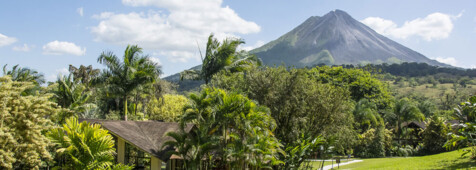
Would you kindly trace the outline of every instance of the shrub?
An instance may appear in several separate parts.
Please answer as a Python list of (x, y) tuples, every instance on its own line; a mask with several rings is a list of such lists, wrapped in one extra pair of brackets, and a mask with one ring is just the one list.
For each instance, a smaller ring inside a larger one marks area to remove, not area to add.
[(96, 168), (104, 169), (113, 165), (115, 151), (114, 146), (114, 140), (107, 130), (102, 129), (99, 124), (95, 124), (91, 125), (87, 122), (81, 122), (80, 124), (76, 118), (73, 117), (66, 120), (66, 124), (64, 124), (62, 128), (57, 128), (50, 131), (47, 134), (51, 141), (59, 146), (57, 152), (61, 155), (66, 155), (68, 164), (63, 165), (73, 169), (98, 169)]
[(359, 157), (368, 158), (381, 157), (385, 157), (385, 148), (386, 142), (385, 127), (381, 126), (374, 129), (370, 129), (366, 131), (366, 132), (359, 136), (360, 140), (360, 144), (356, 147), (355, 151), (355, 155)]
[(188, 99), (184, 96), (180, 95), (165, 94), (162, 98), (151, 100), (148, 105), (147, 109), (147, 113), (150, 114), (149, 119), (154, 120), (162, 120), (166, 122), (178, 122), (180, 117), (182, 114), (184, 106), (188, 103)]
[(443, 146), (447, 140), (447, 133), (449, 132), (449, 128), (445, 125), (442, 118), (436, 116), (432, 116), (429, 122), (427, 127), (423, 132), (423, 148), (422, 152), (426, 154), (432, 154), (442, 152), (445, 150)]
[(49, 161), (53, 158), (47, 149), (51, 146), (49, 139), (42, 134), (51, 128), (52, 122), (49, 118), (54, 118), (60, 110), (55, 103), (49, 101), (51, 94), (31, 95), (23, 95), (24, 91), (36, 86), (31, 82), (13, 82), (10, 76), (0, 77), (0, 169), (39, 169), (43, 162), (41, 161)]

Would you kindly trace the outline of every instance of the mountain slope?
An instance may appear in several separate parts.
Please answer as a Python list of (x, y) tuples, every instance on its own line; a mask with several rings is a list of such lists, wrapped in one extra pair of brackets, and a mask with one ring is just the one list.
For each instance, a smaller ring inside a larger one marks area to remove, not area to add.
[(408, 48), (377, 33), (373, 30), (365, 25), (354, 19), (344, 11), (338, 10), (334, 10), (321, 17), (315, 16), (311, 17), (294, 29), (276, 40), (270, 42), (249, 52), (261, 58), (266, 65), (280, 65), (283, 63), (289, 66), (304, 67), (323, 63), (329, 65), (354, 64), (381, 63), (412, 62), (425, 63), (438, 66), (449, 66), (427, 58), (421, 54)]

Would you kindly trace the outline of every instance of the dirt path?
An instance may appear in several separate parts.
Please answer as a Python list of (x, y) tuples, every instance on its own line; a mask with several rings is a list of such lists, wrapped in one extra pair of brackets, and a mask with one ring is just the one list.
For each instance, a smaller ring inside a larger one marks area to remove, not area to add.
[[(344, 163), (340, 163), (339, 166), (341, 166), (349, 164), (358, 162), (362, 162), (364, 160), (355, 160), (347, 162)], [(333, 164), (335, 165), (328, 165), (323, 167), (323, 170), (329, 170), (333, 168), (331, 167), (337, 167), (337, 164)]]

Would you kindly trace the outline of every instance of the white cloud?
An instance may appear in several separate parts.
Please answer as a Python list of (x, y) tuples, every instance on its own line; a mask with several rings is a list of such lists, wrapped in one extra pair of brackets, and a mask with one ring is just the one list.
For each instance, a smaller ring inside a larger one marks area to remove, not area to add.
[[(167, 59), (172, 62), (174, 63), (179, 62), (186, 62), (192, 59), (193, 59), (196, 61), (201, 61), (200, 56), (200, 54), (186, 51), (165, 51), (159, 53), (160, 55), (167, 56)], [(203, 51), (202, 52), (203, 54)]]
[(156, 65), (161, 65), (160, 59), (156, 57), (149, 57), (149, 60), (152, 61), (152, 62), (158, 64)]
[(69, 75), (69, 70), (66, 68), (60, 68), (62, 69), (57, 69), (56, 72), (58, 75)]
[(32, 47), (33, 49), (33, 46), (30, 46), (26, 44), (23, 44), (23, 46), (15, 46), (11, 49), (15, 51), (27, 52), (31, 50)]
[(9, 37), (5, 35), (1, 34), (0, 35), (0, 47), (3, 46), (9, 45), (14, 43), (18, 40), (17, 39), (13, 37)]
[[(206, 42), (208, 35), (213, 32), (217, 38), (221, 38), (238, 34), (246, 34), (259, 32), (260, 28), (256, 23), (244, 20), (228, 6), (222, 7), (222, 0), (176, 0), (172, 1), (166, 0), (123, 0), (123, 4), (131, 6), (150, 6), (157, 7), (157, 10), (151, 10), (147, 12), (133, 12), (125, 14), (119, 14), (108, 12), (104, 12), (92, 17), (100, 20), (99, 24), (91, 29), (96, 41), (98, 41), (120, 45), (137, 44), (146, 49), (160, 50), (163, 55), (167, 55), (168, 59), (174, 62), (185, 62), (191, 59), (200, 59), (197, 53), (197, 43), (203, 47)], [(158, 10), (165, 9), (166, 11)]]
[(457, 60), (453, 57), (435, 57), (437, 58), (433, 58), (433, 59), (438, 61), (439, 62), (447, 64), (454, 66), (457, 66), (458, 64)]
[(81, 7), (76, 10), (78, 14), (82, 17), (84, 14), (83, 7)]
[(253, 45), (249, 46), (246, 46), (242, 45), (238, 48), (241, 50), (249, 51), (262, 46), (266, 43), (265, 42), (260, 40), (258, 41)]
[(370, 27), (379, 33), (386, 36), (390, 36), (396, 38), (405, 39), (412, 36), (418, 36), (422, 38), (427, 41), (448, 38), (453, 28), (453, 23), (452, 21), (462, 16), (464, 11), (463, 11), (456, 16), (453, 16), (448, 14), (438, 13), (439, 12), (430, 14), (424, 18), (417, 18), (410, 21), (406, 21), (403, 25), (399, 27), (395, 22), (378, 17), (368, 17), (361, 21), (363, 23)]
[(453, 19), (457, 19), (463, 16), (463, 15), (465, 11), (466, 10), (462, 10), (458, 15), (454, 16), (452, 16)]
[(69, 75), (69, 71), (68, 69), (63, 67), (64, 68), (58, 69), (56, 69), (54, 74), (50, 74), (50, 75), (46, 77), (47, 81), (52, 82), (56, 81), (58, 77), (62, 76), (66, 76)]
[(57, 40), (55, 41), (50, 42), (43, 46), (43, 54), (50, 55), (64, 55), (68, 54), (69, 55), (73, 55), (80, 56), (85, 55), (86, 49), (87, 48), (82, 48), (73, 43), (70, 42), (58, 41)]

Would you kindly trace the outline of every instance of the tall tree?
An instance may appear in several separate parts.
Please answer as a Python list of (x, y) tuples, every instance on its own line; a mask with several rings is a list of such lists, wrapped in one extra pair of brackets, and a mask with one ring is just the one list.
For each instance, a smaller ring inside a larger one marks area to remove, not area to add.
[(394, 109), (394, 113), (396, 118), (396, 131), (397, 137), (400, 141), (400, 139), (402, 132), (401, 124), (404, 122), (409, 121), (414, 121), (412, 120), (419, 121), (423, 121), (425, 117), (424, 116), (420, 111), (417, 106), (413, 103), (407, 98), (402, 98), (396, 102)]
[(92, 80), (98, 76), (100, 72), (100, 70), (98, 69), (93, 69), (92, 65), (86, 66), (82, 65), (78, 68), (70, 64), (69, 67), (69, 72), (74, 75), (74, 80), (80, 80), (81, 82), (82, 83), (87, 85), (88, 87), (89, 85), (91, 80)]
[(242, 71), (248, 68), (253, 65), (261, 65), (261, 61), (254, 55), (251, 55), (244, 51), (237, 51), (238, 46), (244, 43), (244, 41), (240, 39), (232, 38), (227, 38), (221, 43), (211, 34), (208, 39), (206, 47), (205, 57), (202, 60), (202, 67), (200, 71), (196, 70), (187, 70), (181, 73), (181, 79), (187, 79), (204, 80), (207, 85), (213, 76), (223, 69), (228, 70), (232, 72)]
[(354, 110), (353, 112), (355, 121), (358, 125), (356, 126), (361, 128), (361, 134), (371, 128), (376, 128), (384, 125), (383, 119), (377, 111), (377, 106), (373, 103), (372, 103), (367, 99), (364, 98), (357, 102)]
[(108, 94), (122, 99), (124, 111), (124, 120), (127, 120), (128, 104), (128, 98), (133, 91), (146, 84), (152, 83), (158, 80), (161, 73), (161, 67), (152, 61), (146, 56), (142, 55), (142, 48), (140, 48), (136, 45), (128, 45), (124, 53), (122, 63), (119, 58), (111, 52), (104, 52), (98, 57), (98, 62), (106, 66), (106, 68), (102, 71), (101, 75), (98, 79), (98, 83), (102, 83), (108, 92)]
[[(59, 106), (69, 109), (72, 113), (67, 115), (72, 115), (73, 113), (77, 114), (80, 118), (86, 118), (85, 113), (89, 111), (93, 108), (96, 108), (96, 105), (90, 102), (89, 99), (91, 95), (91, 91), (87, 91), (86, 86), (80, 82), (80, 79), (73, 80), (73, 73), (68, 76), (64, 76), (58, 77), (56, 83), (52, 84), (52, 93), (54, 94), (53, 99), (55, 99)], [(70, 116), (66, 116), (59, 122), (63, 122), (65, 118)], [(92, 117), (87, 117), (90, 118)]]

